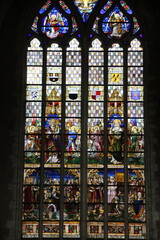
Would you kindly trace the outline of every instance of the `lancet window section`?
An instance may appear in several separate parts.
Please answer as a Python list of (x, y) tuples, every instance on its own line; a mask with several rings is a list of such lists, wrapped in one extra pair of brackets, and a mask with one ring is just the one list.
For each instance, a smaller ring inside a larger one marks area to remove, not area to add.
[[(96, 19), (88, 35), (88, 43), (84, 42), (86, 38), (80, 31), (71, 6), (76, 10), (86, 27), (93, 10), (99, 5), (98, 1), (75, 1), (68, 6), (65, 1), (48, 1), (40, 10), (33, 22), (30, 45), (27, 50), (25, 131), (24, 148), (24, 170), (22, 220), (22, 238), (49, 239), (88, 239), (92, 238), (99, 239), (146, 239), (145, 177), (144, 146), (144, 80), (142, 36), (140, 26), (131, 9), (124, 1), (107, 1), (97, 13)], [(85, 140), (86, 146), (81, 140)], [(85, 223), (85, 231), (82, 230)], [(86, 49), (80, 47), (85, 45)]]

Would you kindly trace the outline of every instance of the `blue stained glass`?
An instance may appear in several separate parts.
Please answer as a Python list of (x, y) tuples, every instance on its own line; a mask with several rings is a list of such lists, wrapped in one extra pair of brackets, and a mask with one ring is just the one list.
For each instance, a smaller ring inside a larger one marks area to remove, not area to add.
[(110, 179), (111, 178), (115, 178), (116, 174), (122, 174), (123, 177), (124, 175), (124, 169), (120, 169), (116, 168), (118, 169), (112, 169), (108, 170), (108, 178)]
[(120, 9), (116, 6), (110, 14), (103, 20), (102, 27), (103, 32), (108, 35), (109, 38), (121, 38), (124, 34), (130, 30), (130, 24), (129, 19), (125, 16), (123, 16), (123, 13), (119, 10)]
[(31, 28), (34, 32), (38, 33), (37, 26), (37, 25), (39, 18), (36, 16), (33, 23)]
[(48, 9), (51, 4), (51, 2), (52, 1), (48, 0), (44, 5), (39, 11), (40, 14), (42, 14)]
[(72, 17), (72, 34), (76, 32), (78, 29), (78, 25), (74, 17)]
[(110, 0), (107, 2), (108, 3), (104, 5), (103, 9), (101, 9), (100, 14), (105, 14), (108, 9), (112, 6), (113, 2), (114, 1)]
[(71, 14), (71, 11), (65, 3), (64, 1), (60, 1), (59, 3), (63, 9), (67, 14)]
[(133, 12), (130, 8), (126, 3), (125, 1), (121, 0), (120, 3), (122, 6), (127, 12), (127, 13), (131, 15)]
[(133, 16), (134, 27), (133, 34), (135, 34), (139, 31), (140, 27), (138, 22), (136, 18), (134, 17)]
[(62, 15), (58, 10), (54, 7), (48, 15), (48, 16), (43, 18), (41, 24), (42, 24), (41, 31), (46, 34), (49, 38), (53, 39), (57, 37), (62, 37), (67, 33), (69, 29), (68, 24), (68, 20), (64, 17)]
[(44, 184), (51, 185), (59, 185), (60, 183), (60, 170), (58, 169), (45, 169), (44, 172)]

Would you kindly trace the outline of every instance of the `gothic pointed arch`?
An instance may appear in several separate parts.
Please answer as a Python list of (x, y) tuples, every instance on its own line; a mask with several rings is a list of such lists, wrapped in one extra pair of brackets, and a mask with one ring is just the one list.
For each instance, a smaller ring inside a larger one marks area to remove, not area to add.
[(81, 239), (85, 240), (93, 238), (98, 239), (147, 239), (146, 230), (147, 224), (145, 194), (145, 163), (144, 100), (144, 67), (143, 34), (141, 25), (134, 11), (126, 1), (116, 0), (101, 1), (95, 0), (75, 0), (71, 1), (61, 0), (42, 1), (42, 6), (37, 12), (29, 33), (29, 44), (27, 48), (26, 77), (26, 98), (24, 148), (24, 171), (23, 194), (22, 223), (22, 239)]

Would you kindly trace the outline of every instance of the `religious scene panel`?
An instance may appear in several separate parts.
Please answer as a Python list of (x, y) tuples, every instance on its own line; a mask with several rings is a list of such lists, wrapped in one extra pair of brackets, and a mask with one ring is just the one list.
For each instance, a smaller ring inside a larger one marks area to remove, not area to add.
[(69, 24), (67, 18), (63, 16), (61, 12), (55, 7), (53, 7), (51, 11), (48, 14), (48, 15), (43, 18), (42, 19), (40, 25), (41, 23), (41, 29), (42, 33), (44, 33), (48, 38), (53, 39), (54, 39), (58, 37), (60, 38), (64, 36), (69, 30)]
[(115, 6), (113, 10), (110, 12), (108, 16), (103, 19), (102, 26), (102, 30), (106, 36), (107, 35), (110, 38), (120, 39), (121, 37), (130, 31), (130, 28), (131, 26), (129, 18), (123, 14), (124, 13), (120, 10), (118, 6)]
[[(26, 64), (26, 97), (24, 151), (24, 168), (22, 218), (22, 238), (53, 239), (61, 238), (68, 239), (81, 239), (81, 223), (84, 218), (84, 211), (81, 207), (86, 195), (86, 223), (87, 231), (84, 235), (88, 238), (103, 239), (107, 230), (107, 239), (124, 239), (129, 233), (129, 239), (146, 239), (146, 231), (145, 178), (144, 143), (144, 110), (143, 49), (139, 40), (142, 36), (139, 31), (140, 25), (131, 8), (125, 1), (116, 1), (108, 0), (99, 12), (93, 23), (89, 37), (88, 62), (86, 66), (89, 74), (83, 80), (83, 58), (80, 46), (83, 46), (81, 31), (75, 34), (78, 29), (77, 18), (73, 16), (73, 12), (77, 7), (77, 12), (82, 19), (82, 24), (87, 24), (91, 14), (99, 5), (98, 0), (75, 0), (67, 6), (67, 0), (57, 1), (46, 1), (34, 19), (31, 29), (34, 34), (40, 34), (45, 40), (44, 44), (35, 38), (31, 40), (27, 53)], [(127, 43), (120, 40), (136, 34), (137, 38), (132, 39), (126, 55), (123, 46)], [(95, 38), (98, 34), (107, 39), (107, 45), (102, 45), (101, 38)], [(85, 81), (87, 90), (84, 97), (81, 81)], [(42, 45), (52, 42), (50, 46), (43, 51)], [(86, 189), (82, 188), (82, 181), (86, 181)], [(67, 36), (73, 36), (68, 43)], [(85, 150), (83, 142), (84, 138), (86, 142)], [(126, 228), (125, 222), (129, 225), (129, 229)], [(83, 177), (83, 170), (87, 174)], [(85, 109), (85, 115), (81, 116)]]

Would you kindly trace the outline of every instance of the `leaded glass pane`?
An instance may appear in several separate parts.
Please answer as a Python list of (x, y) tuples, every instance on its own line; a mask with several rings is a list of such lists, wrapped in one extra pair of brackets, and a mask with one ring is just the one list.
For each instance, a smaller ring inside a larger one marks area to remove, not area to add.
[(139, 21), (134, 15), (133, 11), (126, 1), (107, 1), (101, 5), (100, 1), (95, 0), (54, 1), (50, 0), (43, 3), (35, 18), (31, 27), (30, 42), (26, 56), (26, 85), (24, 137), (24, 162), (22, 216), (22, 239), (85, 239), (146, 239), (146, 215), (145, 160), (144, 82), (144, 57), (141, 28)]

